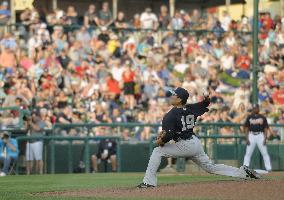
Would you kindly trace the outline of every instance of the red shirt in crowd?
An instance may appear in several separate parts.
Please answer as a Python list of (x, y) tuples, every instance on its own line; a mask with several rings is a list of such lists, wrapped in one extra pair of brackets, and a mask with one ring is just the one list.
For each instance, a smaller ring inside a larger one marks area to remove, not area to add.
[(262, 19), (261, 18), (261, 23), (263, 28), (267, 31), (269, 31), (273, 26), (273, 21), (270, 17), (266, 17)]
[(249, 56), (245, 55), (240, 55), (237, 59), (236, 64), (237, 66), (244, 70), (249, 70), (250, 64), (251, 64), (251, 60), (250, 60)]
[(131, 71), (127, 71), (123, 72), (122, 77), (122, 78), (125, 83), (134, 82), (135, 75), (134, 71), (130, 70)]
[(274, 102), (274, 103), (282, 105), (284, 105), (284, 90), (282, 89), (275, 91), (272, 96), (272, 98)]
[(190, 40), (192, 41), (189, 41), (187, 49), (187, 54), (192, 54), (194, 50), (199, 49), (199, 48), (198, 44), (194, 41)]
[(111, 79), (107, 80), (108, 91), (115, 94), (120, 94), (121, 92), (121, 90), (119, 86), (119, 82), (114, 79)]

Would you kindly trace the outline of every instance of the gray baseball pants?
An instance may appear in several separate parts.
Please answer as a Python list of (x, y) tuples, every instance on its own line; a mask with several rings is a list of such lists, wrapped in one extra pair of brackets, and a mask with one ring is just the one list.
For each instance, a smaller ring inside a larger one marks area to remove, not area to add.
[(214, 164), (209, 158), (205, 152), (204, 153), (203, 147), (199, 139), (195, 136), (193, 136), (193, 139), (187, 140), (181, 140), (173, 144), (167, 143), (162, 147), (156, 147), (153, 151), (149, 161), (145, 176), (143, 180), (143, 183), (155, 186), (157, 186), (157, 171), (161, 162), (161, 157), (187, 157), (189, 158), (203, 169), (209, 173), (228, 176), (233, 177), (246, 178), (246, 173), (242, 168), (238, 168), (221, 164)]

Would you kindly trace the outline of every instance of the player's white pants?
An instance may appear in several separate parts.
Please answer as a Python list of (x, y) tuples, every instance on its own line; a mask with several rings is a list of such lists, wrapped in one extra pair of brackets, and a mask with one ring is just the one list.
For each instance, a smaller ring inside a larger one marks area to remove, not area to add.
[(267, 146), (265, 145), (263, 145), (264, 138), (264, 134), (262, 133), (255, 135), (251, 133), (249, 133), (249, 138), (250, 145), (247, 145), (246, 149), (246, 153), (244, 159), (244, 165), (249, 166), (250, 164), (251, 157), (254, 151), (256, 145), (257, 145), (260, 151), (263, 158), (266, 170), (271, 171), (272, 167), (271, 166), (270, 158), (267, 150)]
[(157, 171), (159, 166), (161, 162), (161, 157), (188, 157), (201, 167), (201, 168), (210, 173), (215, 174), (228, 176), (235, 177), (246, 178), (246, 174), (243, 169), (241, 169), (234, 167), (228, 166), (221, 164), (214, 164), (205, 153), (203, 149), (202, 145), (199, 139), (194, 135), (192, 140), (180, 140), (179, 142), (172, 144), (166, 143), (164, 147), (156, 147), (153, 151), (149, 161), (145, 176), (143, 182), (150, 185), (157, 186)]

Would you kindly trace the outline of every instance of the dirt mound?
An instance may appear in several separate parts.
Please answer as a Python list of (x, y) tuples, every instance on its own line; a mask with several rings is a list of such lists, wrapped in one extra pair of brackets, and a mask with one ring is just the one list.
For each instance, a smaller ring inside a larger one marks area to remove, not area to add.
[(249, 181), (241, 180), (239, 181), (225, 181), (203, 182), (194, 183), (162, 185), (156, 188), (143, 189), (129, 188), (123, 188), (93, 189), (73, 191), (49, 192), (41, 193), (37, 193), (37, 195), (49, 196), (90, 197), (108, 197), (125, 198), (130, 197), (155, 198), (153, 197), (162, 198), (204, 198), (209, 199), (232, 200), (277, 200), (284, 199), (284, 180), (261, 180)]

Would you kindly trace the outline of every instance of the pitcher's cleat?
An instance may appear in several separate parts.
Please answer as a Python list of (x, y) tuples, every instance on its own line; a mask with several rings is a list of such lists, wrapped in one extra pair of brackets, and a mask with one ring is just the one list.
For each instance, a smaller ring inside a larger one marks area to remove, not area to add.
[(252, 169), (251, 169), (248, 167), (244, 165), (245, 166), (242, 166), (243, 169), (246, 173), (248, 178), (255, 179), (260, 179), (261, 178), (259, 174), (255, 171)]
[(143, 183), (142, 183), (138, 185), (137, 188), (154, 188), (155, 186)]

